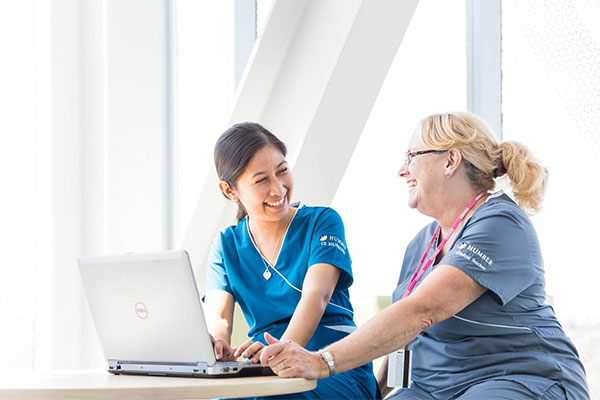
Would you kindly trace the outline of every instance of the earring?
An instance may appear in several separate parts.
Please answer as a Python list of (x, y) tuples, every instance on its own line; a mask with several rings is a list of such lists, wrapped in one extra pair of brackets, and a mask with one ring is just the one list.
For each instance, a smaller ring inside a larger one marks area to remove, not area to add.
[(447, 169), (444, 174), (448, 179), (451, 175), (449, 171)]

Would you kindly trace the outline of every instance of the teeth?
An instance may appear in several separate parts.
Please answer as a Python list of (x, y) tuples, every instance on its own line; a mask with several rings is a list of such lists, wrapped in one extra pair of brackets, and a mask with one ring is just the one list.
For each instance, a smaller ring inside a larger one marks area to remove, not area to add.
[(407, 181), (409, 188), (413, 188), (416, 187), (417, 183), (416, 180), (412, 180), (408, 182)]
[(276, 207), (284, 203), (285, 197), (282, 197), (279, 201), (275, 202), (266, 202), (267, 205), (274, 207)]

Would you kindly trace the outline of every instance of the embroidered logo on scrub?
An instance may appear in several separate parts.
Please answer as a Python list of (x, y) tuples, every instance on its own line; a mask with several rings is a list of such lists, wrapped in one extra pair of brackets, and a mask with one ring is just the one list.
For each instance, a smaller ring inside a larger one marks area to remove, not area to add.
[(321, 246), (325, 246), (334, 247), (340, 251), (344, 254), (346, 254), (347, 248), (344, 242), (336, 236), (332, 235), (320, 235), (319, 239)]
[(457, 246), (456, 254), (470, 261), (477, 266), (483, 270), (485, 270), (493, 265), (493, 260), (489, 256), (474, 245), (468, 243), (464, 241)]

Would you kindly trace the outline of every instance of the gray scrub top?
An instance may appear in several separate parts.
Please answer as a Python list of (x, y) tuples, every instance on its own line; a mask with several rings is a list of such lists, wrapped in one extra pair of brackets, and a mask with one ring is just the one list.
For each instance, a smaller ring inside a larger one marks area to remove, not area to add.
[[(584, 368), (579, 359), (577, 351), (557, 320), (552, 307), (544, 303), (546, 295), (543, 262), (536, 233), (530, 219), (506, 194), (490, 198), (479, 207), (463, 227), (455, 233), (456, 237), (451, 248), (438, 264), (451, 265), (463, 271), (488, 290), (480, 297), (460, 312), (422, 332), (409, 346), (413, 351), (412, 381), (436, 398), (447, 399), (460, 394), (473, 384), (488, 380), (511, 380), (519, 383), (540, 396), (554, 383), (562, 385), (569, 399), (588, 399), (589, 395)], [(437, 222), (433, 222), (416, 235), (407, 247), (398, 284), (393, 295), (393, 302), (400, 300), (437, 227)], [(428, 270), (419, 283), (425, 279), (434, 267)], [(435, 251), (437, 244), (430, 249), (429, 255)]]

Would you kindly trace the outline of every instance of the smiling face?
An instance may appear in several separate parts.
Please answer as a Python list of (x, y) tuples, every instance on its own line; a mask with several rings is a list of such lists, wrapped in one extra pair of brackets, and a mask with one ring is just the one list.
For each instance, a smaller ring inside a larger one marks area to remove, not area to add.
[[(405, 161), (398, 172), (398, 175), (406, 179), (409, 191), (408, 204), (410, 208), (415, 208), (425, 215), (433, 216), (435, 207), (444, 201), (442, 197), (445, 177), (444, 173), (446, 160), (445, 153), (428, 153), (413, 157), (408, 166)], [(420, 133), (417, 129), (413, 135), (410, 141), (408, 150), (413, 153), (419, 151), (428, 150), (421, 139)]]
[(252, 220), (264, 222), (278, 222), (286, 219), (289, 212), (289, 204), (293, 187), (293, 179), (286, 160), (280, 150), (273, 146), (269, 145), (258, 151), (252, 158), (233, 189), (232, 193), (243, 205)]

